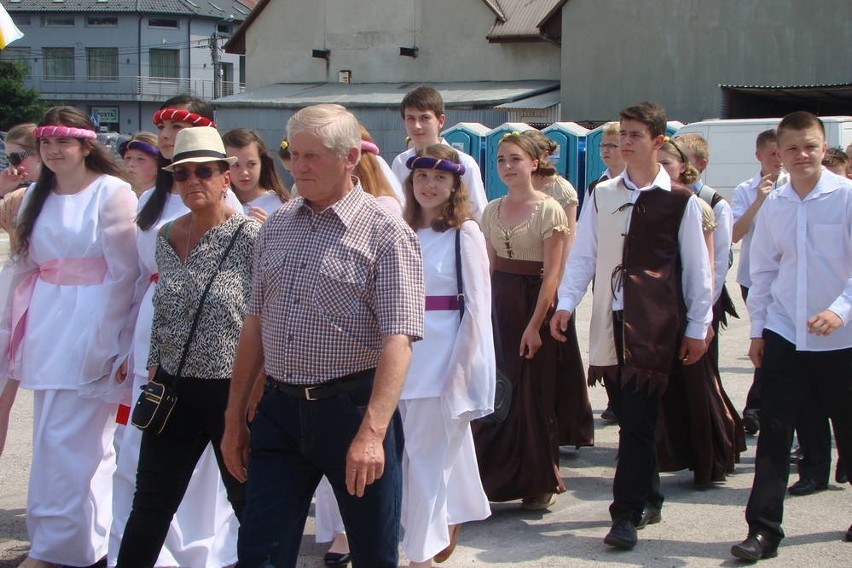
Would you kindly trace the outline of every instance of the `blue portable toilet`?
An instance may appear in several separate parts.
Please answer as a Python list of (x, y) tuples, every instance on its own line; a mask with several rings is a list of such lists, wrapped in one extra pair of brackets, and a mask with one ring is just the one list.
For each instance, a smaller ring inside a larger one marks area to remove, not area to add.
[(455, 149), (472, 156), (479, 166), (481, 171), (483, 170), (483, 160), (485, 152), (485, 138), (491, 129), (480, 123), (470, 122), (461, 122), (441, 132), (441, 136)]
[[(598, 179), (602, 175), (606, 168), (599, 151), (602, 138), (603, 124), (588, 133), (586, 140), (586, 158), (585, 181), (583, 188), (584, 191), (589, 184)], [(669, 121), (667, 124), (666, 135), (673, 136), (684, 124), (679, 121)], [(578, 191), (581, 189), (577, 187)]]
[(574, 122), (556, 122), (542, 130), (543, 134), (558, 144), (557, 149), (550, 157), (550, 161), (554, 164), (559, 174), (566, 178), (580, 192), (585, 179), (585, 167), (586, 137), (589, 130)]
[(507, 188), (500, 179), (498, 174), (496, 158), (497, 148), (503, 136), (508, 133), (515, 132), (521, 132), (534, 128), (525, 123), (507, 122), (490, 131), (486, 137), (486, 154), (484, 162), (485, 184), (487, 197), (489, 201), (507, 194)]

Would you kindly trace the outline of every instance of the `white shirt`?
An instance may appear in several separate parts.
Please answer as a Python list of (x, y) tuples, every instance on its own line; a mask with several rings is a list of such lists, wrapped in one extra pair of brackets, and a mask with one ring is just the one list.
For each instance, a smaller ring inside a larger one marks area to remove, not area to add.
[[(725, 283), (727, 272), (729, 267), (730, 253), (732, 242), (732, 232), (733, 220), (732, 209), (726, 200), (722, 199), (713, 207), (716, 228), (713, 234), (714, 258), (714, 275), (713, 300), (714, 304), (718, 301)], [(705, 185), (701, 179), (692, 187), (697, 192)]]
[[(762, 177), (759, 170), (756, 175), (750, 179), (742, 182), (734, 189), (731, 206), (733, 221), (737, 222), (753, 203), (756, 199), (757, 191), (758, 186)], [(741, 248), (736, 280), (741, 285), (747, 288), (751, 288), (750, 269), (750, 249), (754, 231), (755, 221), (753, 220), (750, 226), (741, 240)]]
[[(731, 205), (731, 209), (734, 223), (736, 223), (755, 201), (757, 196), (757, 188), (762, 178), (761, 172), (759, 170), (754, 177), (739, 184), (734, 190)], [(754, 218), (751, 225), (741, 240), (740, 258), (736, 278), (737, 283), (747, 288), (751, 288), (750, 267), (750, 251), (755, 223)], [(783, 172), (775, 183), (776, 189), (786, 183), (786, 177)]]
[[(852, 315), (852, 182), (824, 169), (818, 183), (803, 200), (796, 194), (791, 183), (787, 183), (767, 197), (756, 218), (751, 254), (751, 283), (747, 305), (751, 321), (751, 338), (761, 337), (764, 329), (769, 329), (795, 344), (798, 351), (824, 351), (852, 348), (852, 326), (847, 325)], [(843, 326), (824, 338), (807, 333), (807, 320), (827, 308), (843, 319)]]
[[(687, 324), (685, 336), (696, 339), (704, 339), (712, 319), (712, 308), (710, 266), (701, 226), (701, 209), (694, 195), (689, 200), (680, 224), (678, 237), (682, 268), (682, 288), (687, 310)], [(573, 312), (582, 299), (595, 273), (597, 254), (598, 214), (581, 215), (578, 227), (577, 238), (570, 254), (558, 293), (559, 300), (557, 309)], [(671, 179), (661, 166), (657, 175), (650, 185), (639, 188), (631, 181), (627, 169), (621, 175), (625, 186), (635, 191), (631, 194), (631, 203), (635, 203), (639, 196), (639, 192), (656, 188), (671, 191)], [(613, 312), (623, 309), (623, 293), (620, 288), (615, 290), (612, 305)]]
[[(472, 210), (471, 214), (475, 220), (479, 221), (485, 208), (488, 203), (480, 169), (473, 157), (461, 151), (456, 150), (459, 156), (460, 162), (466, 169), (462, 179), (468, 191)], [(403, 185), (410, 172), (406, 165), (407, 160), (417, 153), (413, 147), (395, 157), (391, 167), (393, 172)], [(450, 146), (443, 138), (440, 142)]]

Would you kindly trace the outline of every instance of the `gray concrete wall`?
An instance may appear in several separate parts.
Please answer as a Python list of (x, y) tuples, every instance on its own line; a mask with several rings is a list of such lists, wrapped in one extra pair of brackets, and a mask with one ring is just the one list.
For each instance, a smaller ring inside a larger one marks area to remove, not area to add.
[(721, 99), (719, 84), (794, 85), (845, 83), (852, 77), (852, 51), (848, 46), (852, 16), (852, 2), (832, 0), (655, 0), (649, 3), (630, 0), (571, 0), (563, 6), (562, 73), (562, 120), (610, 120), (622, 107), (644, 100), (658, 101), (667, 109), (669, 117), (684, 122), (719, 116)]
[[(246, 41), (247, 67), (247, 89), (275, 83), (301, 83), (337, 81), (339, 70), (351, 70), (353, 82), (361, 83), (549, 79), (559, 79), (559, 47), (546, 43), (489, 44), (486, 36), (494, 22), (493, 13), (479, 0), (320, 0), (313, 2), (294, 0), (279, 0), (270, 4), (248, 30)], [(419, 47), (418, 58), (400, 57), (399, 47)], [(311, 57), (311, 49), (329, 49), (329, 61)]]

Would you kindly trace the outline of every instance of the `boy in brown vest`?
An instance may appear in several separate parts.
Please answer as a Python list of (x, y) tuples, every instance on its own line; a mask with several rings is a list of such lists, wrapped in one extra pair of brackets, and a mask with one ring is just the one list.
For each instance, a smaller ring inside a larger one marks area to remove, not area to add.
[(710, 266), (701, 226), (700, 206), (689, 190), (672, 188), (669, 176), (657, 161), (657, 153), (665, 139), (666, 112), (656, 104), (645, 102), (620, 111), (620, 149), (627, 169), (620, 175), (597, 185), (590, 208), (580, 221), (577, 238), (559, 290), (559, 303), (551, 324), (551, 333), (564, 342), (564, 330), (593, 279), (593, 308), (590, 332), (590, 382), (607, 377), (620, 385), (615, 411), (619, 419), (619, 459), (615, 474), (610, 512), (613, 524), (603, 542), (619, 549), (632, 549), (637, 541), (636, 529), (659, 520), (663, 497), (660, 492), (655, 435), (660, 398), (675, 364), (693, 365), (705, 354), (707, 329), (712, 319), (712, 287)]

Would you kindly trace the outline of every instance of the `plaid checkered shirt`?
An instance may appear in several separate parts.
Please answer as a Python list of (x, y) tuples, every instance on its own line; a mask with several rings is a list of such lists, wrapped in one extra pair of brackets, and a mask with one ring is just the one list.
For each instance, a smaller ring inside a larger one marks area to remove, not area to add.
[(384, 336), (401, 334), (419, 341), (423, 333), (424, 285), (419, 240), (402, 219), (387, 212), (358, 184), (340, 200), (320, 213), (314, 213), (302, 198), (291, 200), (265, 222), (255, 244), (252, 291), (247, 313), (261, 317), (265, 371), (275, 379), (291, 384), (313, 385), (377, 366)]

